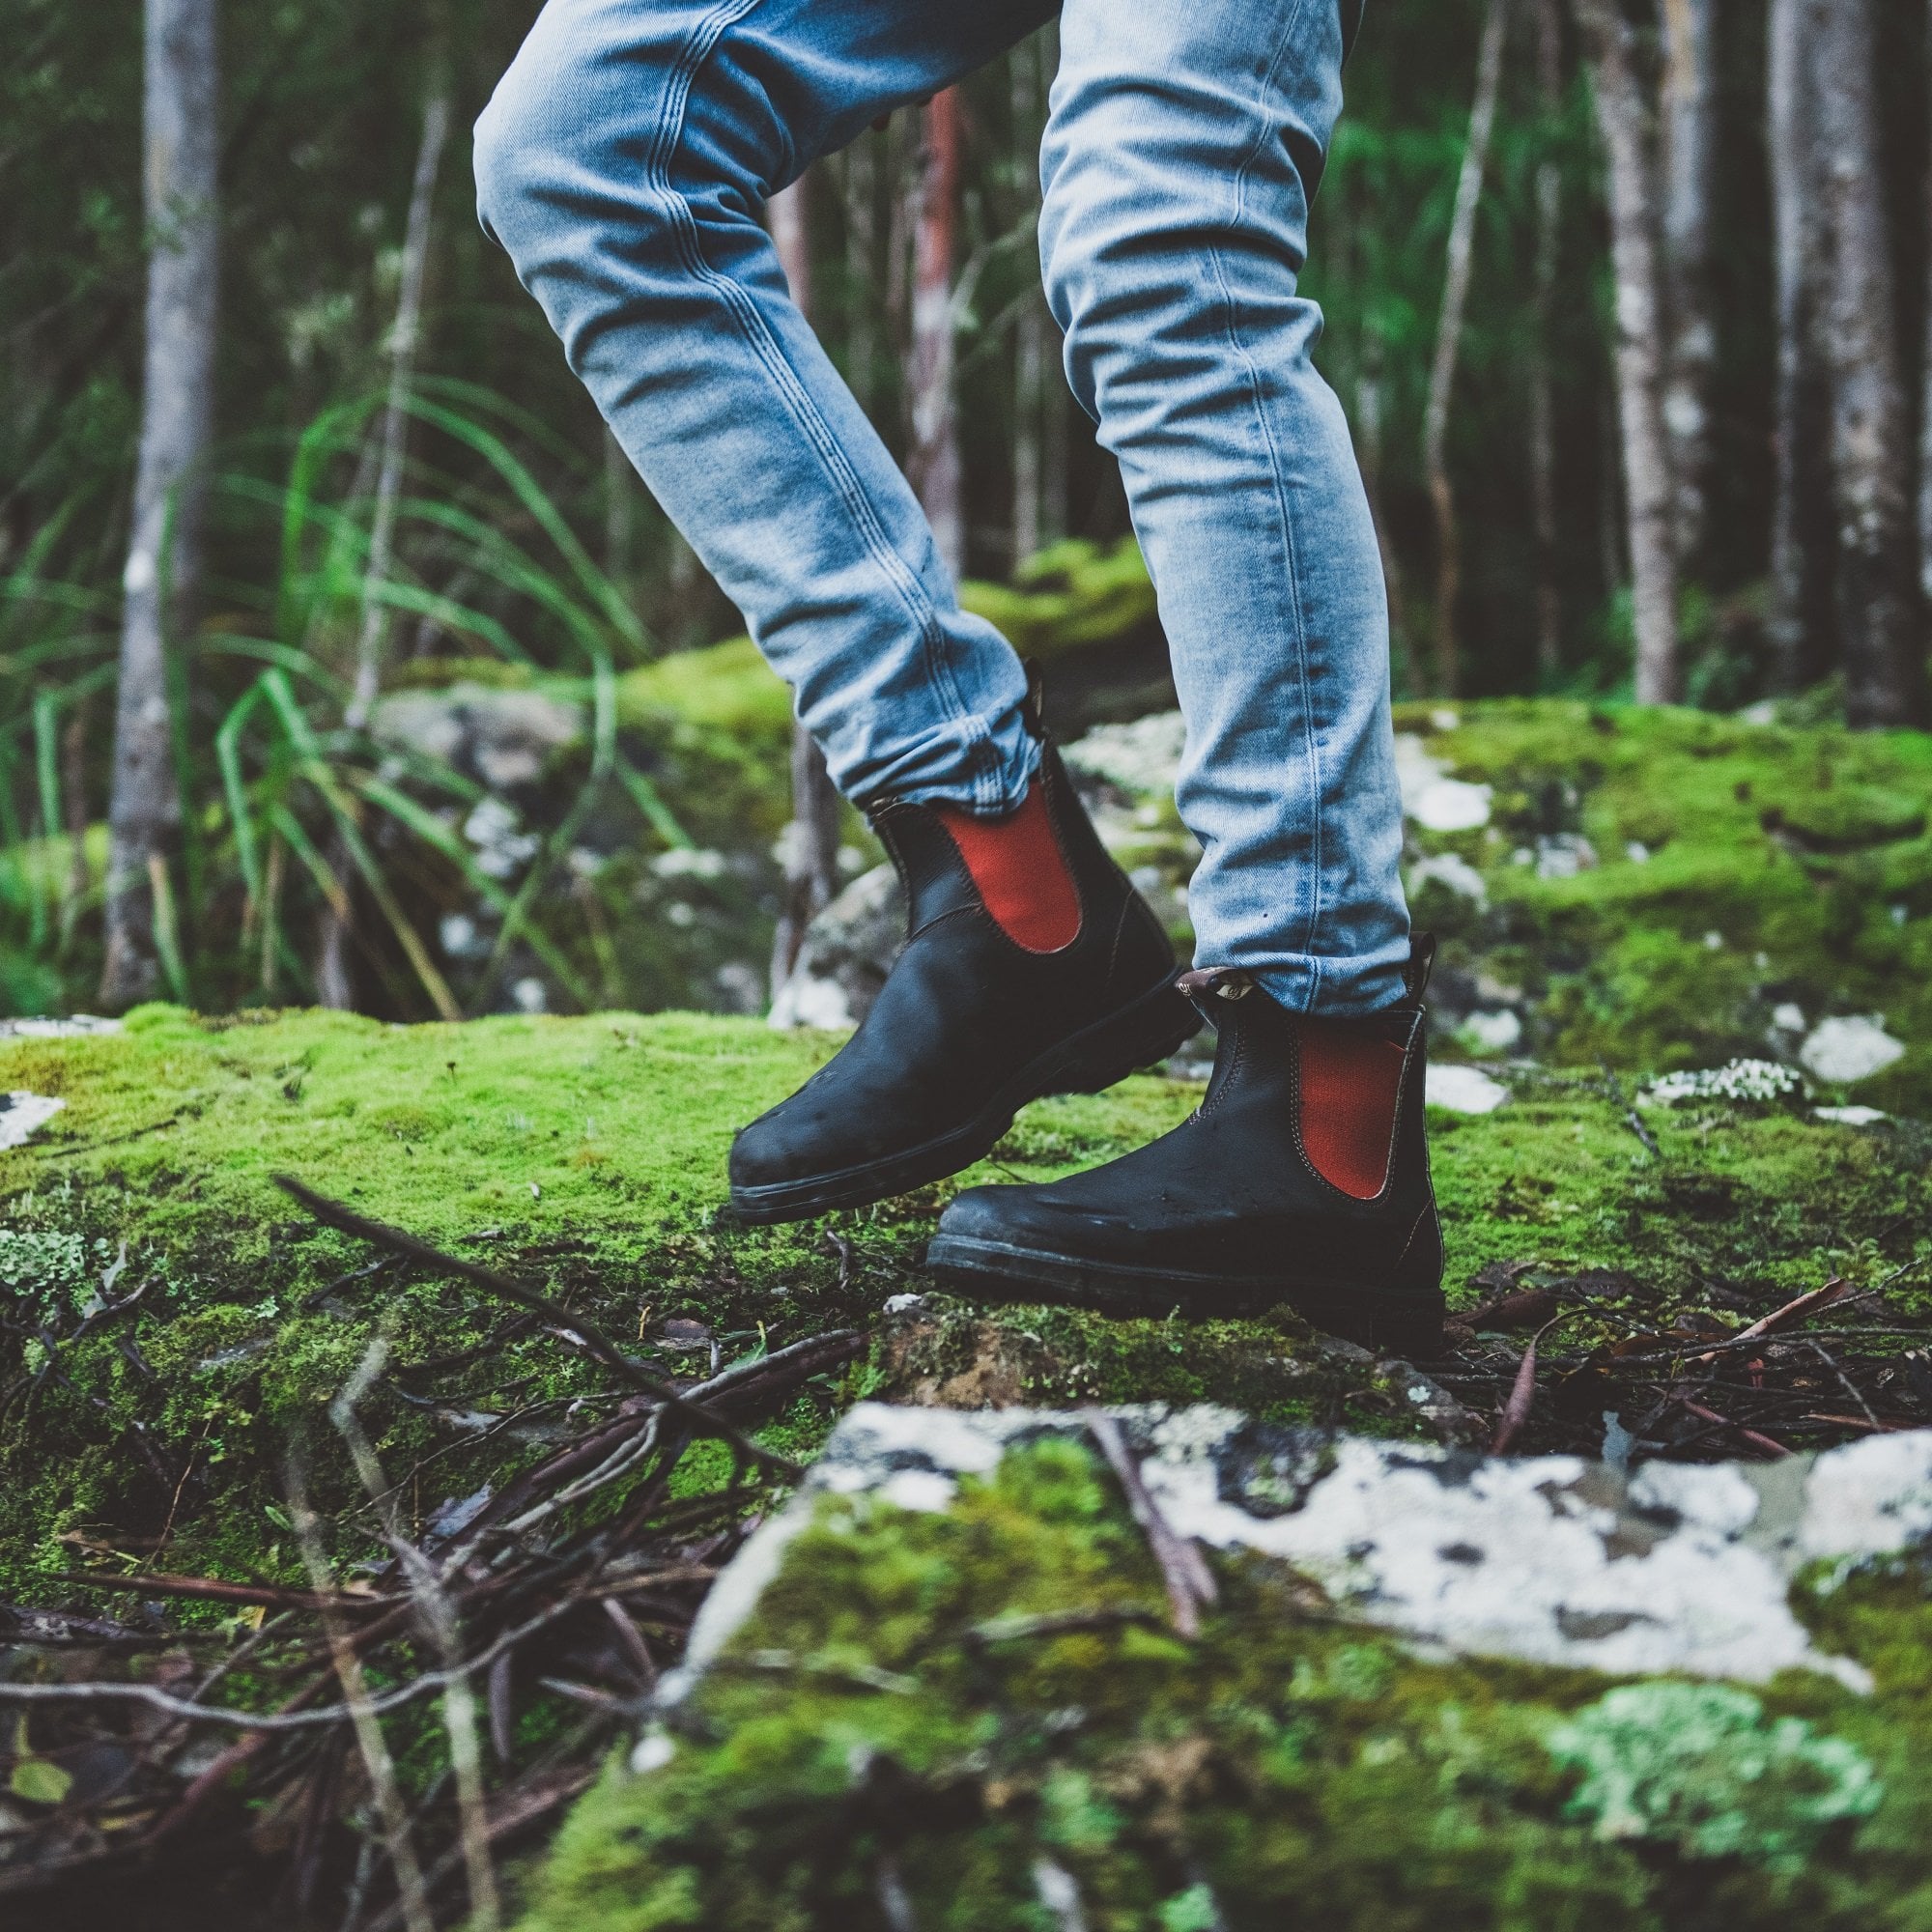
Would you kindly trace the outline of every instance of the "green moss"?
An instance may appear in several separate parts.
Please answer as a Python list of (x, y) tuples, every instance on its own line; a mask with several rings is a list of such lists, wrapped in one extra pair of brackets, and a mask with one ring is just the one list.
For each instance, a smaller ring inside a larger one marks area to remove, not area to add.
[[(1445, 926), (1444, 967), (1516, 994), (1529, 1020), (1524, 1047), (1552, 1065), (1606, 1065), (1644, 1072), (1763, 1053), (1776, 1009), (1794, 1003), (1811, 1023), (1831, 1013), (1879, 1013), (1909, 1050), (1892, 1067), (1858, 1085), (1857, 1098), (1884, 1107), (1932, 1113), (1932, 843), (1923, 835), (1932, 801), (1932, 737), (1750, 724), (1696, 713), (1512, 699), (1463, 707), (1445, 730), (1431, 707), (1401, 706), (1397, 723), (1460, 779), (1492, 787), (1493, 822), (1478, 832), (1414, 836), (1425, 851), (1454, 851), (1484, 873), (1487, 909), (1432, 886), (1421, 910)], [(1582, 837), (1599, 861), (1569, 877), (1539, 877), (1539, 839)]]
[(1094, 1932), (1151, 1926), (1318, 1924), (1342, 1928), (1629, 1928), (1907, 1924), (1880, 1914), (1925, 1878), (1925, 1855), (1901, 1833), (1917, 1817), (1843, 1730), (1853, 1719), (1908, 1749), (1917, 1735), (1893, 1710), (1819, 1680), (1756, 1695), (1713, 1686), (1634, 1685), (1515, 1665), (1422, 1662), (1392, 1641), (1328, 1624), (1291, 1577), (1255, 1558), (1219, 1564), (1223, 1599), (1193, 1644), (1165, 1631), (1161, 1581), (1108, 1476), (1079, 1444), (1058, 1438), (1015, 1450), (943, 1514), (905, 1513), (871, 1496), (822, 1498), (770, 1588), (639, 1776), (616, 1763), (574, 1812), (536, 1886), (526, 1932), (879, 1924), (881, 1871), (902, 1888), (917, 1923), (938, 1929), (1057, 1925), (1039, 1889), (1071, 1886)]
[[(1180, 1121), (1200, 1090), (1151, 1079), (1031, 1107), (988, 1163), (947, 1185), (838, 1220), (852, 1264), (815, 1229), (743, 1231), (719, 1218), (731, 1132), (798, 1084), (837, 1042), (713, 1017), (621, 1015), (393, 1028), (343, 1015), (294, 1013), (209, 1023), (161, 1007), (136, 1013), (125, 1037), (0, 1044), (0, 1087), (61, 1095), (69, 1106), (28, 1148), (0, 1156), (0, 1295), (64, 1333), (111, 1276), (116, 1296), (149, 1282), (136, 1314), (71, 1346), (0, 1415), (0, 1594), (46, 1595), (34, 1571), (68, 1567), (67, 1530), (108, 1541), (169, 1532), (176, 1560), (242, 1576), (259, 1564), (257, 1526), (292, 1435), (309, 1425), (380, 1331), (414, 1402), (378, 1395), (386, 1454), (435, 1460), (440, 1499), (541, 1451), (540, 1435), (472, 1443), (455, 1417), (536, 1410), (528, 1430), (603, 1379), (550, 1336), (526, 1334), (469, 1363), (436, 1368), (496, 1339), (505, 1311), (471, 1287), (414, 1268), (365, 1274), (371, 1253), (310, 1223), (271, 1183), (284, 1170), (373, 1215), (541, 1282), (669, 1368), (662, 1324), (688, 1316), (710, 1328), (724, 1359), (874, 1317), (891, 1294), (929, 1288), (918, 1257), (946, 1194), (980, 1179), (1050, 1177), (1122, 1153)], [(1627, 1102), (1599, 1082), (1522, 1077), (1512, 1104), (1491, 1117), (1435, 1119), (1436, 1180), (1449, 1229), (1452, 1295), (1476, 1299), (1470, 1277), (1498, 1264), (1600, 1275), (1591, 1293), (1636, 1324), (1728, 1291), (1766, 1306), (1833, 1272), (1870, 1282), (1932, 1245), (1932, 1177), (1918, 1129), (1854, 1130), (1790, 1115), (1687, 1109), (1650, 1116), (1658, 1159), (1628, 1129)], [(979, 1308), (932, 1294), (918, 1319), (890, 1325), (876, 1358), (813, 1388), (772, 1426), (773, 1439), (808, 1455), (842, 1406), (864, 1391), (956, 1403), (1219, 1400), (1269, 1417), (1413, 1435), (1423, 1424), (1401, 1387), (1361, 1359), (1328, 1350), (1298, 1321), (1112, 1321), (1072, 1310)], [(16, 1334), (0, 1343), (0, 1387), (49, 1366)], [(1590, 1387), (1555, 1394), (1592, 1417)]]

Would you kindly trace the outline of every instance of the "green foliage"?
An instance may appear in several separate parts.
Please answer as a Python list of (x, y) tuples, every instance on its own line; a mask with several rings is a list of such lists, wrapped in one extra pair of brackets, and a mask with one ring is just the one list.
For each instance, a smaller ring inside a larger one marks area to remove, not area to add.
[(1569, 1807), (1605, 1840), (1640, 1839), (1667, 1845), (1692, 1859), (1739, 1859), (1795, 1869), (1814, 1856), (1833, 1826), (1870, 1817), (1883, 1801), (1883, 1788), (1863, 1755), (1844, 1739), (1823, 1736), (1796, 1716), (1769, 1721), (1759, 1699), (1734, 1687), (1660, 1682), (1616, 1689), (1551, 1732), (1548, 1746), (1558, 1762), (1584, 1774)]

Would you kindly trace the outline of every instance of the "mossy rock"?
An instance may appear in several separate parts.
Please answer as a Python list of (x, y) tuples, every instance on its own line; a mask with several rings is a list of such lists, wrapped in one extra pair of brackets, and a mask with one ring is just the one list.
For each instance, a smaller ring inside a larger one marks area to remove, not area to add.
[[(770, 1427), (773, 1442), (809, 1454), (850, 1402), (868, 1391), (954, 1404), (1227, 1400), (1264, 1417), (1426, 1437), (1436, 1426), (1403, 1376), (1286, 1321), (1112, 1321), (1069, 1309), (985, 1309), (932, 1294), (919, 1258), (945, 1197), (980, 1179), (1053, 1177), (1122, 1153), (1179, 1122), (1200, 1089), (1152, 1077), (1030, 1107), (987, 1163), (946, 1185), (816, 1227), (750, 1231), (720, 1217), (731, 1132), (798, 1085), (838, 1042), (700, 1014), (516, 1019), (402, 1028), (338, 1013), (258, 1013), (221, 1021), (150, 1007), (116, 1036), (0, 1041), (0, 1093), (27, 1091), (67, 1104), (27, 1145), (0, 1155), (0, 1599), (69, 1600), (44, 1574), (71, 1567), (71, 1534), (134, 1550), (165, 1532), (175, 1567), (296, 1578), (295, 1553), (272, 1527), (285, 1451), (383, 1333), (397, 1366), (371, 1402), (386, 1454), (436, 1459), (424, 1511), (541, 1454), (547, 1418), (606, 1382), (581, 1355), (536, 1332), (465, 1364), (497, 1336), (506, 1311), (456, 1278), (414, 1266), (369, 1271), (380, 1256), (309, 1221), (273, 1184), (281, 1172), (442, 1246), (541, 1283), (668, 1373), (703, 1365), (676, 1348), (668, 1321), (698, 1321), (726, 1360), (855, 1322), (878, 1337), (872, 1357), (807, 1388)], [(1932, 1252), (1932, 1175), (1927, 1135), (1907, 1122), (1858, 1129), (1789, 1112), (1693, 1106), (1648, 1116), (1655, 1156), (1628, 1124), (1629, 1098), (1601, 1080), (1520, 1075), (1510, 1103), (1488, 1117), (1435, 1115), (1435, 1177), (1449, 1234), (1451, 1299), (1462, 1308), (1487, 1297), (1496, 1268), (1591, 1279), (1605, 1319), (1664, 1325), (1683, 1308), (1761, 1313), (1834, 1273), (1872, 1284)], [(128, 1319), (66, 1343), (104, 1282), (114, 1297), (150, 1284)], [(1909, 1267), (1887, 1296), (1903, 1313), (1919, 1306), (1921, 1275)], [(884, 1303), (908, 1290), (926, 1296), (917, 1312), (880, 1323)], [(1589, 1401), (1547, 1428), (1602, 1432)], [(323, 1428), (314, 1452), (345, 1486)], [(505, 1419), (482, 1440), (463, 1417)]]
[[(1173, 1629), (1166, 1583), (1117, 1483), (1070, 1417), (1041, 1417), (987, 1458), (957, 1436), (933, 1475), (903, 1428), (870, 1473), (835, 1463), (833, 1479), (727, 1575), (696, 1684), (580, 1804), (533, 1885), (524, 1932), (729, 1932), (841, 1926), (1176, 1928), (1574, 1927), (1574, 1932), (1924, 1925), (1932, 1909), (1931, 1708), (1921, 1646), (1932, 1636), (1924, 1558), (1867, 1559), (1800, 1576), (1790, 1605), (1862, 1689), (1807, 1666), (1744, 1685), (1672, 1674), (1626, 1677), (1420, 1642), (1362, 1624), (1292, 1565), (1230, 1545), (1210, 1559), (1218, 1593), (1192, 1638)], [(1573, 1506), (1555, 1492), (1595, 1479), (1559, 1464), (1548, 1473), (1551, 1517)]]

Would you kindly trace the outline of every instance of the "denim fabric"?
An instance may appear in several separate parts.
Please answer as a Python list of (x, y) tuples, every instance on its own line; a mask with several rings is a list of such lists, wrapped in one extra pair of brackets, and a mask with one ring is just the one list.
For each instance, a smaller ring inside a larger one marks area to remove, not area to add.
[(765, 197), (887, 111), (952, 84), (1060, 12), (1063, 51), (1042, 158), (1041, 259), (1073, 388), (1121, 464), (1137, 533), (1155, 583), (1189, 734), (1178, 804), (1206, 855), (1189, 895), (1200, 963), (1248, 969), (1286, 1006), (1339, 1013), (1372, 1009), (1399, 999), (1409, 930), (1397, 869), (1402, 831), (1389, 716), (1386, 611), (1378, 549), (1342, 409), (1311, 362), (1321, 317), (1297, 292), (1308, 213), (1340, 105), (1340, 71), (1361, 0), (551, 0), (476, 128), (479, 205), (643, 479), (740, 610), (848, 795), (1007, 810), (1023, 798), (1037, 756), (1023, 723), (1024, 673), (1005, 639), (962, 610), (908, 485), (790, 299), (759, 214)]

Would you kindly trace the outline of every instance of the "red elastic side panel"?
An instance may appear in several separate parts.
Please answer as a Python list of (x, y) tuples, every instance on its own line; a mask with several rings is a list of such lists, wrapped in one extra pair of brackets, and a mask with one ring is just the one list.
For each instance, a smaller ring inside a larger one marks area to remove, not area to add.
[(935, 812), (956, 844), (989, 914), (1013, 942), (1031, 952), (1054, 952), (1072, 943), (1080, 933), (1081, 912), (1077, 890), (1056, 837), (1043, 786), (1036, 781), (1021, 807), (1002, 819), (980, 818), (952, 806), (936, 806)]
[(1359, 1025), (1303, 1017), (1298, 1020), (1300, 1131), (1303, 1146), (1318, 1174), (1341, 1191), (1357, 1200), (1372, 1200), (1381, 1192), (1389, 1167), (1405, 1052), (1402, 1042), (1370, 1033)]

